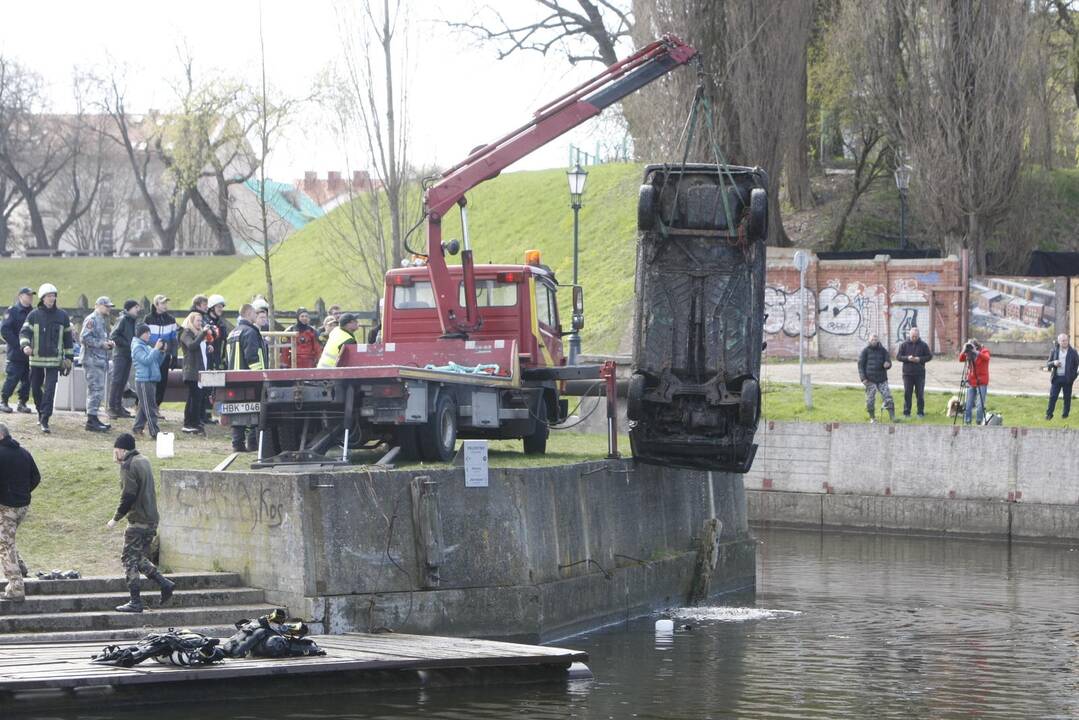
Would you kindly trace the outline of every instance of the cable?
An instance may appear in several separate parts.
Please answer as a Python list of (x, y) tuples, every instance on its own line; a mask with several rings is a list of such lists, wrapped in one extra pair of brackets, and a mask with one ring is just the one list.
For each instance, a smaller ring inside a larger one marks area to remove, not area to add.
[[(581, 424), (596, 411), (600, 405), (598, 402), (586, 415), (578, 418), (578, 421), (570, 425), (555, 426), (548, 421), (537, 416), (529, 409), (528, 411), (531, 418), (545, 425), (549, 430), (568, 430)], [(572, 411), (567, 414), (567, 418), (578, 411), (586, 398), (597, 388), (605, 384), (605, 381), (601, 380), (595, 383), (581, 396), (579, 401)]]

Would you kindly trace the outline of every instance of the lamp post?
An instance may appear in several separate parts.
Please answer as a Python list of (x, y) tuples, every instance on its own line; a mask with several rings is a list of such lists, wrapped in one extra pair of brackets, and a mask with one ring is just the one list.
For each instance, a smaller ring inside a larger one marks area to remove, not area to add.
[[(573, 226), (573, 276), (572, 281), (574, 285), (578, 285), (579, 253), (579, 212), (582, 205), (581, 201), (587, 177), (587, 173), (578, 162), (573, 169), (567, 172), (571, 201), (574, 219)], [(570, 336), (569, 364), (574, 365), (580, 352), (580, 337), (578, 332), (575, 328)]]
[(908, 246), (907, 238), (906, 221), (907, 198), (911, 174), (911, 169), (909, 165), (901, 163), (894, 172), (895, 182), (900, 195), (900, 249), (906, 250)]

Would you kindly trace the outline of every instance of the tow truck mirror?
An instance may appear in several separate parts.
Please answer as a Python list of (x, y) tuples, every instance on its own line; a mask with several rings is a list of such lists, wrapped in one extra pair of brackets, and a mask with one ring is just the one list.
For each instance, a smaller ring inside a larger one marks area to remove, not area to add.
[(574, 331), (578, 331), (584, 327), (584, 305), (583, 288), (578, 285), (573, 285), (572, 302), (573, 307), (572, 318), (572, 326)]

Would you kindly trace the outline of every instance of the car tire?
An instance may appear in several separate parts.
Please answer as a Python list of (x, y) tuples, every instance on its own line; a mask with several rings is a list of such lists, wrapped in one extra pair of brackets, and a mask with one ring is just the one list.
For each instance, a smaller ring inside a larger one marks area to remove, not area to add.
[(655, 224), (655, 215), (657, 204), (657, 192), (655, 187), (650, 184), (644, 184), (640, 186), (639, 193), (637, 213), (637, 218), (638, 230), (643, 231), (649, 231), (653, 229)]
[(432, 462), (448, 462), (453, 458), (456, 446), (457, 432), (457, 403), (450, 394), (443, 392), (439, 394), (435, 405), (435, 409), (425, 425), (418, 429), (420, 454), (423, 459)]
[(750, 378), (742, 382), (739, 406), (739, 423), (744, 426), (756, 428), (759, 420), (761, 409), (761, 392), (759, 384), (756, 379)]
[(523, 438), (523, 447), (525, 455), (545, 455), (547, 440), (549, 435), (548, 416), (546, 398), (541, 396), (534, 414), (534, 427), (533, 432)]
[(646, 379), (644, 375), (640, 373), (634, 373), (630, 378), (627, 390), (627, 419), (633, 421), (638, 421), (642, 419), (643, 413), (643, 397), (646, 387)]
[(747, 235), (752, 242), (766, 237), (768, 229), (768, 202), (767, 191), (762, 188), (755, 188), (751, 190)]

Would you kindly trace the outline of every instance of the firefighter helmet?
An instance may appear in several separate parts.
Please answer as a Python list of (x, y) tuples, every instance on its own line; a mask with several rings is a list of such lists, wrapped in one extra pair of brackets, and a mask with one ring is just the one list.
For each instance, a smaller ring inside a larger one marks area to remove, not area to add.
[(44, 283), (39, 287), (38, 294), (39, 299), (43, 297), (48, 294), (54, 294), (58, 295), (58, 291), (56, 287), (49, 283)]
[(226, 302), (224, 297), (218, 294), (214, 294), (209, 297), (208, 302), (208, 307), (214, 307), (218, 305), (225, 306)]

